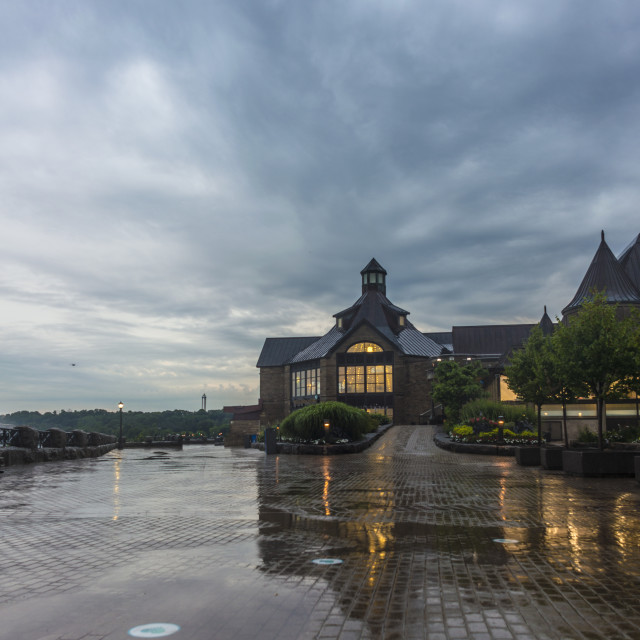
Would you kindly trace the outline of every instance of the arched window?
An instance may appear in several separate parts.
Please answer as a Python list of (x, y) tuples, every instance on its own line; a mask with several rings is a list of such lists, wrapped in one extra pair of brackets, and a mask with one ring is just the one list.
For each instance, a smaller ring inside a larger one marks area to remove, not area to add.
[(347, 353), (367, 353), (382, 352), (383, 350), (380, 346), (374, 343), (370, 342), (361, 342), (353, 345), (347, 349)]

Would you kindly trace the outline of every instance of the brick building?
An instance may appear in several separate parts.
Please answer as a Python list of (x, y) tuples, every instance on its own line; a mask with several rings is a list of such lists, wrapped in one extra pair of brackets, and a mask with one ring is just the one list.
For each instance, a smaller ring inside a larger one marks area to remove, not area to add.
[(443, 334), (422, 334), (408, 319), (409, 312), (393, 304), (386, 296), (386, 270), (373, 258), (361, 272), (362, 282), (361, 296), (353, 305), (335, 314), (335, 323), (325, 335), (301, 338), (267, 338), (257, 364), (260, 371), (260, 395), (263, 408), (261, 419), (263, 425), (276, 423), (295, 409), (313, 402), (336, 400), (384, 414), (399, 423), (417, 423), (430, 407), (427, 375), (432, 360), (451, 352), (442, 341)]
[[(361, 295), (353, 305), (335, 314), (332, 328), (324, 336), (266, 338), (257, 365), (260, 371), (260, 426), (275, 425), (293, 410), (310, 403), (335, 400), (388, 415), (395, 423), (423, 423), (438, 415), (430, 397), (431, 380), (436, 363), (444, 358), (462, 361), (480, 361), (486, 373), (484, 383), (490, 397), (496, 400), (515, 401), (515, 396), (508, 388), (502, 372), (507, 355), (525, 341), (534, 324), (470, 326), (453, 326), (450, 332), (421, 333), (408, 319), (409, 312), (393, 304), (386, 296), (386, 270), (373, 258), (361, 272), (362, 286)], [(576, 311), (594, 288), (605, 292), (609, 300), (624, 309), (640, 307), (640, 235), (616, 258), (606, 244), (603, 232), (600, 246), (576, 294), (563, 313), (566, 318)], [(546, 333), (553, 331), (553, 324), (545, 309), (540, 323)]]

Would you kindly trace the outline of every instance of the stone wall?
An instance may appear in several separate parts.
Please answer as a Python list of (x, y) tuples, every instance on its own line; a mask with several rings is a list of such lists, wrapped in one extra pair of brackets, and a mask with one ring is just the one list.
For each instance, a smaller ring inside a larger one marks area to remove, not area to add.
[(285, 416), (285, 406), (288, 408), (287, 393), (289, 374), (289, 366), (284, 367), (264, 367), (260, 369), (260, 396), (263, 406), (263, 410), (261, 416), (261, 423), (266, 426), (279, 423)]
[(256, 434), (260, 431), (260, 419), (254, 419), (252, 420), (232, 420), (229, 433), (227, 435), (224, 440), (224, 447), (240, 447), (245, 446), (246, 437)]
[(415, 356), (396, 357), (396, 364), (394, 368), (394, 389), (400, 389), (400, 393), (395, 393), (394, 422), (398, 424), (420, 424), (420, 415), (424, 413), (431, 407), (430, 388), (430, 383), (427, 378), (429, 359)]
[(81, 431), (66, 432), (55, 428), (42, 432), (31, 427), (22, 425), (14, 428), (14, 435), (10, 446), (0, 448), (0, 466), (82, 458), (98, 457), (114, 449), (118, 445), (116, 436), (97, 433), (88, 433)]

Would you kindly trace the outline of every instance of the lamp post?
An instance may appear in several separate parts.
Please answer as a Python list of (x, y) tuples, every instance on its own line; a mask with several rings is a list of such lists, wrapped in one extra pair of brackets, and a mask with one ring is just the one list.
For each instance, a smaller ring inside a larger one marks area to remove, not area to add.
[(124, 404), (120, 401), (118, 405), (119, 409), (119, 430), (118, 449), (123, 449), (123, 408)]
[(504, 417), (499, 415), (498, 420), (498, 440), (499, 444), (503, 444), (504, 440)]

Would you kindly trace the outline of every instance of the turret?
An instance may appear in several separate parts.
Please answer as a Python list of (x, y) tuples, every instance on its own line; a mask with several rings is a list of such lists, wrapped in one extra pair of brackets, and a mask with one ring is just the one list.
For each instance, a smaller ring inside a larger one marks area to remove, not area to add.
[(372, 259), (365, 268), (361, 271), (362, 279), (362, 294), (369, 290), (375, 290), (379, 291), (384, 295), (386, 295), (386, 278), (387, 272), (373, 257)]

